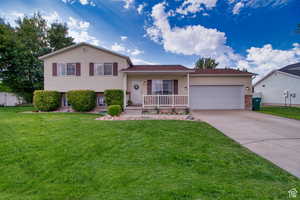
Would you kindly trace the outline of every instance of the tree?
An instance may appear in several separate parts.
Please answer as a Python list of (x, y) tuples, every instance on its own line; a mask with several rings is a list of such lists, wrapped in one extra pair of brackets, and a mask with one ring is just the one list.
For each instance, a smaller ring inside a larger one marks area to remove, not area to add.
[(212, 69), (216, 68), (216, 66), (220, 63), (217, 63), (214, 59), (210, 58), (202, 58), (198, 59), (198, 60), (195, 65), (195, 69)]
[[(67, 36), (67, 29), (66, 25), (56, 23), (55, 25), (47, 26), (46, 22), (38, 12), (31, 17), (26, 16), (22, 20), (21, 18), (16, 21), (16, 27), (12, 27), (8, 24), (0, 23), (0, 79), (2, 79), (2, 83), (10, 88), (14, 92), (23, 97), (28, 102), (32, 102), (32, 95), (34, 90), (43, 89), (43, 68), (42, 61), (38, 59), (38, 57), (63, 47), (73, 44), (73, 39)], [(61, 40), (64, 44), (59, 44)], [(1, 19), (0, 22), (4, 22)]]
[(68, 32), (68, 27), (64, 24), (57, 23), (53, 23), (52, 25), (51, 23), (51, 28), (48, 30), (47, 35), (49, 43), (51, 50), (53, 50), (55, 51), (64, 47), (65, 47), (75, 43), (72, 41), (75, 40), (71, 37), (67, 36)]

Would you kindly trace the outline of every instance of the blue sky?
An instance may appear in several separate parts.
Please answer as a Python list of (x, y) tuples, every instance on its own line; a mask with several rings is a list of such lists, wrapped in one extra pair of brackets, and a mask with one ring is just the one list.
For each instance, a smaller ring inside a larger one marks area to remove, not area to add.
[(182, 64), (191, 68), (198, 57), (213, 57), (220, 63), (218, 67), (246, 68), (250, 71), (263, 75), (272, 70), (288, 64), (300, 61), (300, 34), (295, 33), (296, 26), (300, 23), (300, 5), (299, 0), (170, 0), (166, 1), (158, 0), (147, 1), (143, 0), (30, 0), (12, 0), (10, 1), (2, 1), (0, 7), (0, 16), (5, 18), (9, 22), (13, 24), (15, 19), (39, 11), (50, 23), (56, 21), (67, 23), (70, 29), (70, 35), (74, 37), (76, 42), (86, 41), (130, 56), (135, 64)]

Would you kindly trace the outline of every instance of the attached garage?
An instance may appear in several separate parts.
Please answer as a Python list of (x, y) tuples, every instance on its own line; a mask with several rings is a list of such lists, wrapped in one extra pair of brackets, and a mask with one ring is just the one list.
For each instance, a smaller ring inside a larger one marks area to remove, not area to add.
[(194, 85), (190, 86), (190, 108), (194, 110), (211, 109), (243, 109), (245, 108), (244, 101), (245, 103), (244, 96), (244, 86), (240, 85)]

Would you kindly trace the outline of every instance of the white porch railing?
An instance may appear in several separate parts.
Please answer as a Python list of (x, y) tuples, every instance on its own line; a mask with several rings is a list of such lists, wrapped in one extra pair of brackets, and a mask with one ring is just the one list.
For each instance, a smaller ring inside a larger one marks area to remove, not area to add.
[(173, 107), (184, 106), (188, 106), (188, 95), (143, 95), (143, 107), (147, 106), (162, 107)]

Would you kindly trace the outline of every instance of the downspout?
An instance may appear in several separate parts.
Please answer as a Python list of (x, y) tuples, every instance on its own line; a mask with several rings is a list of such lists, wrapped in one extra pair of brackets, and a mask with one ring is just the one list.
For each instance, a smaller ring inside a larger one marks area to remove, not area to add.
[(123, 102), (123, 107), (125, 111), (127, 104), (127, 76), (126, 72), (124, 72), (123, 79), (123, 91), (124, 95)]
[(188, 109), (190, 106), (190, 80), (189, 71), (187, 74), (187, 97), (188, 95), (187, 102), (188, 100), (187, 105)]

